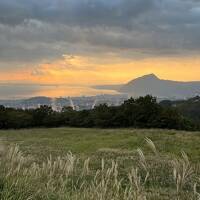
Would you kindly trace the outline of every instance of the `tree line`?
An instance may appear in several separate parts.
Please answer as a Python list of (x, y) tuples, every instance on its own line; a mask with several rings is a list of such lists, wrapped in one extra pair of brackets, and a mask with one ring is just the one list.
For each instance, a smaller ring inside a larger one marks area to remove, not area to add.
[(161, 105), (165, 107), (175, 107), (178, 112), (185, 117), (188, 118), (194, 122), (194, 123), (199, 124), (200, 124), (200, 96), (195, 96), (197, 97), (190, 98), (186, 100), (179, 100), (173, 101), (167, 100), (160, 102)]
[(177, 109), (171, 106), (164, 106), (161, 104), (157, 103), (156, 98), (149, 95), (135, 99), (131, 98), (119, 106), (109, 106), (105, 104), (100, 105), (91, 110), (76, 111), (69, 107), (63, 107), (62, 112), (56, 112), (49, 106), (44, 105), (39, 108), (35, 109), (28, 109), (26, 110), (10, 108), (5, 108), (4, 106), (0, 106), (0, 129), (18, 129), (22, 128), (43, 127), (58, 127), (62, 126), (77, 127), (85, 127), (114, 128), (126, 127), (141, 128), (161, 128), (168, 129), (191, 130), (197, 130), (200, 128), (193, 122), (188, 118), (184, 117)]

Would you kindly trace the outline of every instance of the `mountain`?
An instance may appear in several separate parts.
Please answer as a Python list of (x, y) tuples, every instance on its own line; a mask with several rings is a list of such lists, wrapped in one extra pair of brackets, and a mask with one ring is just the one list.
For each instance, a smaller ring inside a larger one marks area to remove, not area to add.
[(30, 105), (39, 105), (37, 104), (46, 105), (50, 105), (52, 100), (51, 98), (43, 96), (37, 96), (39, 97), (34, 97), (27, 99), (23, 100), (22, 103), (26, 105), (26, 104), (28, 105), (32, 104)]
[(164, 98), (175, 99), (173, 98), (179, 99), (188, 98), (199, 95), (200, 93), (200, 81), (187, 82), (183, 82), (159, 79), (156, 75), (152, 74), (150, 74), (138, 78), (131, 81), (124, 85), (118, 89), (119, 92), (128, 94), (132, 96), (143, 96), (149, 94), (150, 94), (159, 98)]
[(120, 85), (108, 85), (94, 86), (95, 89), (114, 90), (121, 93), (126, 94), (133, 97), (144, 96), (148, 94), (158, 97), (160, 99), (182, 99), (189, 98), (200, 95), (200, 81), (186, 82), (175, 81), (159, 79), (156, 75), (152, 74), (148, 74), (130, 81), (126, 84)]

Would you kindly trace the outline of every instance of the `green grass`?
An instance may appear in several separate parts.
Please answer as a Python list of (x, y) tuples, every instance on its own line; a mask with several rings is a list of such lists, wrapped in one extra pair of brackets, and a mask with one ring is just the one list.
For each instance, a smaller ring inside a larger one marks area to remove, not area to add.
[[(67, 128), (55, 128), (53, 129), (4, 130), (0, 132), (0, 142), (6, 145), (0, 145), (0, 199), (5, 200), (24, 200), (28, 199), (41, 200), (68, 200), (111, 200), (146, 200), (146, 195), (148, 200), (162, 200), (167, 199), (182, 200), (186, 200), (190, 199), (199, 200), (200, 196), (200, 150), (199, 146), (200, 140), (200, 132), (189, 132), (170, 130), (158, 130), (152, 129), (147, 130), (127, 129), (89, 129)], [(151, 144), (145, 141), (145, 137), (151, 139), (157, 148), (154, 152)], [(127, 188), (132, 198), (126, 197), (122, 197), (126, 194)], [(186, 152), (190, 159), (188, 160), (187, 156), (181, 156), (181, 151)], [(102, 159), (105, 159), (105, 167), (102, 167)], [(90, 162), (84, 162), (90, 157)], [(197, 192), (193, 189), (196, 184)], [(17, 148), (11, 144), (18, 144)], [(73, 154), (68, 153), (70, 150)], [(138, 150), (140, 147), (142, 151)]]
[(192, 159), (194, 161), (200, 161), (200, 150), (199, 146), (200, 140), (200, 132), (187, 132), (171, 130), (148, 130), (126, 129), (90, 129), (68, 128), (56, 128), (54, 129), (39, 129), (17, 130), (8, 130), (0, 131), (0, 139), (4, 142), (8, 144), (14, 143), (19, 145), (21, 150), (27, 154), (30, 154), (35, 157), (41, 159), (46, 158), (49, 154), (56, 155), (63, 155), (70, 151), (75, 154), (82, 156), (92, 156), (98, 154), (102, 151), (105, 152), (106, 150), (114, 152), (121, 152), (126, 153), (133, 151), (139, 147), (141, 147), (146, 150), (144, 138), (147, 137), (151, 139), (155, 144), (160, 152), (164, 152), (170, 154), (179, 154), (181, 150), (185, 151)]

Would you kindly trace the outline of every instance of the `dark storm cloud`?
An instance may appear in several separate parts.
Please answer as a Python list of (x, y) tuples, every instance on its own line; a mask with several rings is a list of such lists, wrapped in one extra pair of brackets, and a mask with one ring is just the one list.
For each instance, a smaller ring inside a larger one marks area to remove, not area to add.
[(4, 24), (15, 25), (22, 23), (26, 20), (31, 19), (36, 19), (42, 21), (53, 23), (60, 23), (70, 25), (90, 26), (103, 25), (114, 25), (121, 26), (128, 25), (133, 18), (149, 10), (155, 6), (155, 0), (113, 0), (109, 1), (105, 0), (44, 0), (40, 1), (34, 0), (1, 0), (0, 5), (0, 22)]
[(148, 55), (167, 55), (172, 54), (174, 55), (186, 52), (189, 54), (199, 53), (200, 49), (200, 2), (193, 0), (95, 0), (19, 0), (0, 0), (0, 60), (5, 62), (14, 60), (29, 62), (54, 59), (66, 53), (73, 54), (92, 54), (102, 52), (119, 52), (121, 49), (126, 50), (139, 51)]

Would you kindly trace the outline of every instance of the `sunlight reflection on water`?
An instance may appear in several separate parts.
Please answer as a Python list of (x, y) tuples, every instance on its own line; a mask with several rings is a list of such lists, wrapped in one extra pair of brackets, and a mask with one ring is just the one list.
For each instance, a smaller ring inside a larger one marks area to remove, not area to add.
[(0, 87), (0, 99), (13, 99), (26, 98), (36, 96), (60, 97), (75, 96), (90, 96), (102, 94), (119, 94), (115, 91), (111, 90), (100, 90), (87, 86), (76, 86), (56, 85), (47, 85), (27, 84), (1, 84)]

